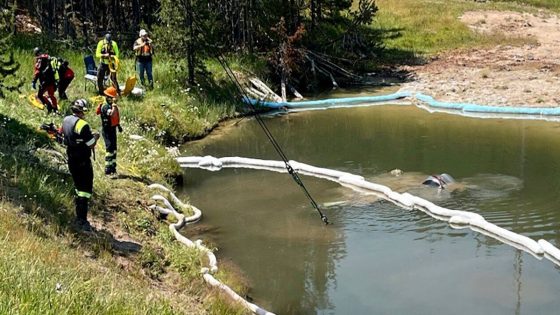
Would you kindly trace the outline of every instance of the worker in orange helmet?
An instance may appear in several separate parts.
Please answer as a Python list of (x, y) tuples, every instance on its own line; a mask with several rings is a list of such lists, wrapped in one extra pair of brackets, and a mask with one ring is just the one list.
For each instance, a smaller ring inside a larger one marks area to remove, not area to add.
[(104, 90), (105, 102), (99, 105), (97, 109), (97, 114), (101, 116), (102, 130), (102, 134), (105, 144), (106, 151), (105, 164), (105, 175), (111, 175), (116, 174), (117, 162), (117, 130), (122, 133), (122, 128), (120, 125), (120, 115), (118, 105), (117, 107), (118, 92), (115, 87), (112, 86)]

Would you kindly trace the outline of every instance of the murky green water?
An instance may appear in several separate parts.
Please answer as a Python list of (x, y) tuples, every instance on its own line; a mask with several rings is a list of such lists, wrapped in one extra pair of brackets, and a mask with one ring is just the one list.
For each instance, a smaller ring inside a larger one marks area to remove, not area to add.
[[(304, 196), (288, 175), (254, 170), (229, 169), (216, 172), (186, 169), (186, 183), (182, 192), (205, 213), (202, 223), (209, 232), (189, 235), (216, 244), (219, 262), (230, 260), (242, 270), (252, 288), (250, 295), (258, 304), (278, 314), (558, 314), (560, 307), (560, 268), (546, 260), (539, 261), (534, 257), (470, 230), (457, 230), (420, 212), (411, 212), (320, 179), (301, 177), (333, 224), (325, 227)], [(560, 247), (560, 124), (547, 122), (473, 119), (443, 114), (430, 114), (414, 107), (384, 106), (305, 112), (267, 119), (268, 125), (289, 158), (312, 165), (351, 172), (399, 191), (408, 191), (449, 208), (473, 211), (481, 214), (489, 221), (537, 240), (543, 238)], [(254, 120), (246, 119), (186, 148), (186, 155), (238, 156), (280, 160)], [(418, 185), (428, 174), (450, 173), (459, 183), (441, 193)], [(397, 167), (405, 173), (397, 178), (387, 173)]]

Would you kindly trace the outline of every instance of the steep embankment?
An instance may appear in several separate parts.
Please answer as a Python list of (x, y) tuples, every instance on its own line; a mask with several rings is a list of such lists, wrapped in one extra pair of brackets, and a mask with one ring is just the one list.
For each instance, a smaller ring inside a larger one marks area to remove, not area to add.
[[(165, 314), (244, 313), (206, 287), (199, 272), (206, 259), (199, 252), (187, 249), (175, 241), (165, 222), (147, 208), (150, 196), (146, 183), (158, 182), (169, 185), (181, 173), (170, 152), (162, 143), (175, 144), (184, 136), (192, 137), (202, 135), (220, 119), (233, 113), (234, 106), (201, 100), (192, 92), (180, 89), (169, 61), (162, 61), (155, 69), (157, 91), (150, 92), (143, 98), (122, 99), (120, 105), (124, 132), (119, 135), (118, 165), (119, 175), (115, 180), (104, 176), (104, 148), (102, 140), (96, 149), (94, 193), (90, 208), (90, 218), (96, 231), (89, 235), (71, 229), (70, 222), (74, 219), (73, 184), (66, 165), (64, 148), (37, 128), (43, 123), (61, 124), (62, 116), (49, 115), (28, 104), (26, 97), (32, 92), (29, 86), (33, 61), (25, 45), (32, 46), (31, 42), (20, 42), (15, 56), (21, 65), (20, 76), (26, 79), (21, 95), (11, 94), (0, 101), (0, 228), (3, 236), (0, 240), (0, 295), (9, 298), (0, 300), (0, 314), (13, 312), (43, 314), (75, 313), (80, 314), (101, 314), (130, 313)], [(83, 70), (81, 66), (81, 53), (61, 51), (56, 54), (69, 59), (76, 73), (76, 78), (68, 93), (72, 99), (89, 98), (95, 94), (92, 87), (84, 91)], [(227, 283), (239, 292), (245, 292), (236, 277), (227, 275), (227, 270), (222, 275)], [(92, 109), (86, 118), (95, 130), (99, 130), (100, 121)], [(70, 103), (66, 101), (60, 104), (62, 113), (67, 113)], [(123, 66), (132, 70), (132, 61), (124, 59)], [(133, 74), (130, 70), (122, 73), (122, 77)]]

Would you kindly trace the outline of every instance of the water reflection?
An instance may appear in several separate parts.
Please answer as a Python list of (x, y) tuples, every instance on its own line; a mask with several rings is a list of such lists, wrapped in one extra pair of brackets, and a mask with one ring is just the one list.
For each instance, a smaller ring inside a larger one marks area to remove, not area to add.
[[(468, 230), (457, 230), (420, 212), (401, 209), (372, 195), (366, 195), (327, 181), (303, 177), (311, 193), (323, 207), (333, 225), (325, 228), (298, 188), (287, 175), (251, 170), (225, 170), (215, 173), (197, 170), (187, 170), (185, 192), (204, 212), (204, 222), (219, 230), (201, 235), (219, 246), (218, 257), (229, 257), (245, 271), (252, 284), (251, 295), (262, 305), (280, 314), (554, 314), (560, 305), (560, 270), (549, 262), (536, 259), (488, 237)], [(558, 208), (560, 181), (560, 139), (557, 135), (559, 124), (555, 123), (468, 119), (440, 114), (431, 115), (415, 108), (385, 107), (334, 110), (292, 114), (268, 120), (268, 124), (289, 158), (313, 165), (347, 171), (402, 192), (407, 191), (445, 207), (480, 213), (491, 222), (535, 239), (543, 238), (559, 246), (560, 214)], [(242, 156), (277, 160), (276, 153), (253, 121), (247, 119), (222, 134), (186, 147), (187, 154), (223, 156)], [(450, 173), (458, 182), (442, 192), (419, 185), (428, 174)], [(396, 167), (405, 171), (398, 179), (388, 172)]]
[[(335, 263), (345, 256), (345, 242), (344, 231), (336, 228), (325, 227), (316, 214), (308, 205), (306, 200), (297, 187), (291, 183), (291, 179), (285, 175), (248, 170), (226, 170), (219, 176), (208, 176), (207, 172), (199, 171), (189, 172), (187, 186), (203, 193), (191, 196), (199, 206), (203, 206), (205, 220), (219, 227), (219, 231), (194, 235), (187, 229), (186, 233), (194, 237), (201, 237), (206, 240), (219, 245), (218, 258), (231, 256), (235, 257), (234, 261), (244, 270), (249, 270), (252, 289), (251, 295), (261, 304), (266, 307), (282, 305), (282, 313), (309, 313), (319, 307), (330, 308), (332, 304), (327, 293), (335, 284)], [(325, 181), (309, 181), (309, 188), (316, 190), (329, 190), (335, 185)], [(275, 187), (265, 187), (270, 183), (274, 183)], [(227, 196), (228, 200), (224, 202), (222, 198)]]

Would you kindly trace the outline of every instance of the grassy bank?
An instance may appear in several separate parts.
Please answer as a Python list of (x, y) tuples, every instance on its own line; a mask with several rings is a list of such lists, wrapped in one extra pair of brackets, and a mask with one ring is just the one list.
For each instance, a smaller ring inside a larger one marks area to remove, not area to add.
[[(185, 88), (184, 80), (186, 71), (186, 65), (184, 61), (175, 61), (163, 54), (155, 56), (154, 69), (155, 88), (141, 98), (121, 98), (120, 103), (124, 118), (133, 118), (129, 125), (134, 125), (139, 127), (143, 133), (168, 145), (188, 139), (201, 137), (211, 129), (221, 120), (235, 115), (237, 102), (232, 99), (235, 91), (216, 62), (209, 60), (206, 65), (210, 75), (208, 80), (202, 81), (197, 86)], [(82, 97), (87, 98), (95, 95), (95, 86), (88, 82), (84, 91), (84, 69), (83, 56), (93, 53), (89, 50), (77, 49), (69, 49), (50, 41), (44, 37), (32, 37), (26, 36), (16, 38), (15, 53), (16, 60), (21, 64), (20, 75), (26, 78), (31, 78), (33, 65), (32, 50), (35, 46), (43, 47), (49, 54), (62, 57), (70, 61), (70, 65), (76, 73), (76, 77), (69, 89), (68, 94), (71, 99)], [(119, 82), (122, 86), (127, 78), (135, 75), (135, 68), (134, 59), (125, 47), (121, 47), (122, 53), (119, 73), (118, 74)], [(264, 68), (253, 59), (233, 58), (229, 61), (231, 66), (234, 70), (253, 71), (258, 72)], [(28, 83), (23, 87), (23, 94), (33, 93)]]
[(505, 2), (517, 2), (515, 3), (530, 5), (539, 8), (544, 8), (551, 9), (555, 11), (560, 11), (560, 2), (556, 0), (502, 0)]
[[(49, 115), (29, 105), (25, 97), (33, 92), (29, 85), (32, 72), (32, 57), (28, 48), (39, 44), (28, 38), (16, 44), (15, 55), (22, 67), (18, 75), (27, 79), (21, 94), (10, 94), (0, 101), (0, 229), (5, 232), (0, 242), (0, 278), (6, 279), (0, 288), (0, 295), (11, 297), (0, 301), (0, 313), (51, 314), (69, 313), (80, 314), (161, 314), (244, 314), (242, 310), (206, 286), (198, 272), (207, 260), (199, 252), (187, 249), (174, 240), (166, 223), (146, 209), (151, 195), (145, 183), (157, 182), (169, 185), (182, 173), (165, 146), (176, 144), (185, 138), (201, 136), (221, 119), (234, 114), (235, 105), (221, 102), (219, 97), (200, 98), (200, 92), (183, 90), (180, 82), (176, 81), (176, 65), (162, 60), (155, 68), (156, 89), (142, 98), (121, 99), (120, 104), (124, 132), (119, 135), (118, 167), (120, 175), (116, 180), (104, 177), (104, 148), (102, 140), (96, 148), (94, 194), (90, 207), (90, 217), (98, 231), (93, 235), (78, 234), (69, 227), (74, 216), (73, 183), (66, 166), (64, 148), (50, 140), (46, 134), (37, 129), (41, 123), (52, 122), (59, 126), (62, 120), (61, 116)], [(95, 93), (92, 84), (84, 91), (82, 53), (60, 49), (52, 52), (69, 60), (77, 76), (68, 92), (71, 99), (92, 97)], [(245, 288), (236, 276), (228, 272), (226, 266), (217, 276), (242, 294)], [(85, 117), (95, 131), (100, 129), (100, 118), (91, 110)], [(121, 79), (133, 74), (133, 60), (124, 58)], [(70, 103), (66, 101), (59, 104), (63, 113), (67, 113)], [(141, 135), (143, 140), (131, 140), (130, 135)], [(62, 285), (62, 292), (56, 289), (56, 282)], [(214, 81), (220, 83), (220, 74)]]
[(0, 239), (0, 274), (2, 278), (0, 285), (0, 313), (5, 314), (172, 314), (180, 313), (187, 314), (201, 313), (196, 306), (187, 306), (182, 309), (172, 305), (173, 300), (165, 296), (165, 292), (159, 292), (150, 287), (148, 283), (120, 270), (116, 266), (105, 261), (86, 259), (80, 256), (66, 244), (68, 239), (61, 237), (55, 238), (38, 236), (22, 226), (13, 209), (15, 205), (5, 201), (0, 201), (1, 215), (0, 230), (9, 232)]
[[(382, 62), (397, 63), (404, 63), (415, 62), (416, 59), (451, 50), (478, 47), (487, 47), (499, 45), (523, 45), (528, 39), (506, 37), (500, 33), (482, 35), (473, 32), (458, 19), (466, 11), (483, 10), (537, 11), (533, 7), (521, 6), (516, 1), (500, 2), (451, 1), (445, 0), (424, 1), (406, 0), (395, 1), (389, 0), (376, 0), (379, 10), (377, 17), (372, 26), (382, 32), (386, 49), (380, 55)], [(552, 0), (536, 0), (532, 2), (549, 3), (558, 2)], [(557, 8), (560, 4), (555, 4)]]
[[(239, 310), (211, 293), (201, 279), (199, 270), (207, 261), (196, 251), (188, 250), (173, 239), (166, 224), (146, 209), (150, 195), (144, 182), (163, 181), (178, 170), (164, 148), (155, 141), (147, 139), (128, 146), (126, 155), (141, 157), (148, 150), (152, 157), (122, 161), (122, 178), (112, 180), (103, 176), (103, 166), (99, 159), (95, 163), (95, 183), (90, 217), (99, 230), (92, 236), (85, 236), (72, 230), (69, 225), (74, 216), (72, 180), (66, 168), (61, 148), (36, 129), (36, 111), (24, 103), (19, 103), (19, 108), (0, 100), (0, 136), (3, 140), (0, 145), (0, 229), (6, 233), (0, 242), (0, 275), (5, 289), (10, 291), (10, 299), (0, 300), (0, 309), (13, 309), (17, 304), (27, 307), (22, 313), (43, 314), (47, 305), (53, 305), (51, 314), (68, 313), (83, 314), (135, 313), (238, 314)], [(72, 292), (77, 291), (84, 300), (76, 299), (77, 293), (63, 298), (54, 293), (52, 283), (55, 279)], [(144, 296), (154, 296), (154, 300), (162, 300), (163, 306), (150, 302)], [(16, 261), (27, 262), (15, 268), (9, 266)], [(90, 313), (90, 305), (99, 306), (99, 310)], [(157, 298), (159, 293), (151, 294), (151, 290), (164, 293), (164, 298)], [(69, 299), (75, 299), (75, 303), (63, 304)], [(129, 171), (135, 171), (139, 176), (130, 175)], [(180, 305), (189, 300), (192, 304)], [(97, 155), (102, 155), (102, 146)]]

